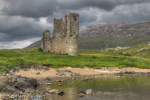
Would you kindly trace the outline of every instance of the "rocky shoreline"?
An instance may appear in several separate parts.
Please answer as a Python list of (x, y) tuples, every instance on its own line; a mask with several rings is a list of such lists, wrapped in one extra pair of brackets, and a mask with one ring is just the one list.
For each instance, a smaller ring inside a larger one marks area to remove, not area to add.
[[(115, 67), (103, 67), (101, 70), (92, 69), (96, 71), (96, 72), (102, 70), (100, 71), (105, 72), (107, 73), (102, 73), (92, 74), (86, 75), (80, 72), (81, 73), (78, 73), (71, 71), (71, 68), (68, 68), (64, 70), (58, 69), (56, 71), (56, 76), (50, 77), (52, 76), (40, 78), (39, 79), (30, 77), (26, 77), (21, 75), (16, 74), (16, 72), (21, 71), (27, 72), (30, 70), (38, 70), (35, 74), (40, 76), (41, 74), (42, 73), (38, 72), (39, 70), (41, 71), (50, 73), (52, 69), (47, 66), (33, 65), (29, 66), (31, 67), (26, 66), (26, 67), (24, 65), (20, 66), (16, 66), (18, 67), (11, 68), (6, 72), (0, 73), (0, 80), (1, 78), (0, 85), (0, 94), (5, 94), (4, 96), (0, 95), (2, 99), (3, 100), (9, 100), (13, 99), (16, 95), (28, 95), (28, 99), (30, 96), (30, 98), (34, 96), (38, 93), (46, 94), (46, 95), (50, 94), (54, 94), (63, 95), (63, 91), (55, 90), (57, 89), (44, 88), (39, 91), (38, 90), (39, 87), (46, 86), (50, 86), (54, 83), (58, 82), (60, 87), (61, 85), (62, 87), (62, 83), (69, 80), (75, 80), (78, 78), (79, 78), (83, 81), (87, 81), (88, 80), (92, 78), (90, 77), (97, 76), (102, 77), (113, 76), (117, 78), (118, 78), (121, 76), (129, 76), (136, 77), (140, 75), (150, 75), (150, 71), (136, 71), (132, 70), (129, 68), (125, 68), (119, 69)], [(87, 71), (88, 68), (83, 69)], [(112, 72), (112, 73), (109, 72), (113, 71)]]

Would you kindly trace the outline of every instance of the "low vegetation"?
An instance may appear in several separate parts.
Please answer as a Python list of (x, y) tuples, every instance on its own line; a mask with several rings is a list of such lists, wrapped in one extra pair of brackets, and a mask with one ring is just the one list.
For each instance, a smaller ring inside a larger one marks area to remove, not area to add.
[(7, 69), (7, 67), (12, 67), (16, 65), (29, 65), (34, 63), (42, 65), (50, 65), (50, 66), (55, 68), (64, 66), (79, 67), (84, 67), (86, 66), (96, 68), (105, 67), (103, 66), (110, 67), (120, 67), (118, 68), (125, 67), (133, 67), (146, 68), (150, 68), (150, 56), (149, 58), (150, 50), (150, 43), (145, 43), (138, 45), (139, 46), (124, 48), (119, 47), (117, 48), (113, 48), (101, 50), (79, 50), (79, 52), (78, 56), (60, 55), (53, 54), (49, 54), (43, 53), (41, 49), (39, 48), (30, 49), (10, 50), (0, 50), (0, 71), (6, 71)]
[(149, 42), (150, 38), (150, 36), (142, 36), (144, 37), (136, 36), (132, 36), (128, 37), (121, 37), (123, 38), (119, 37), (90, 37), (82, 38), (78, 38), (78, 47), (81, 49), (88, 49), (97, 50), (109, 48), (113, 48), (118, 46), (125, 47), (130, 47), (138, 45), (144, 42)]
[(143, 43), (139, 45), (131, 47), (123, 47), (109, 48), (101, 50), (101, 53), (104, 54), (116, 56), (131, 56), (129, 57), (134, 56), (142, 58), (150, 59), (150, 42), (146, 42), (148, 43)]

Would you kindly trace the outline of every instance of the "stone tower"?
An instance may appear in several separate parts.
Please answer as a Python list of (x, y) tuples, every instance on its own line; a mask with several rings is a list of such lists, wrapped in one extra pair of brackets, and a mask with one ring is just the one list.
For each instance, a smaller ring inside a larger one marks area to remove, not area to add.
[(57, 54), (61, 54), (76, 55), (77, 53), (77, 38), (79, 34), (79, 14), (74, 13), (70, 13), (65, 16), (65, 22), (63, 22), (62, 18), (56, 19), (55, 17), (54, 22), (54, 29), (52, 37), (52, 40), (50, 40), (50, 32), (48, 30), (44, 31), (41, 43), (41, 48), (44, 50), (42, 51), (48, 53), (48, 52)]
[(43, 33), (43, 36), (41, 40), (41, 47), (43, 50), (43, 52), (49, 53), (50, 51), (50, 31), (49, 30), (45, 30)]
[(77, 53), (77, 38), (79, 34), (79, 14), (71, 13), (70, 13), (65, 16), (66, 24), (67, 31), (66, 42), (67, 42), (66, 51), (69, 55), (76, 55)]
[(66, 51), (66, 25), (63, 21), (61, 17), (61, 19), (56, 19), (55, 17), (54, 22), (54, 27), (52, 41), (53, 41), (52, 46), (53, 44), (53, 53), (60, 54), (67, 54)]

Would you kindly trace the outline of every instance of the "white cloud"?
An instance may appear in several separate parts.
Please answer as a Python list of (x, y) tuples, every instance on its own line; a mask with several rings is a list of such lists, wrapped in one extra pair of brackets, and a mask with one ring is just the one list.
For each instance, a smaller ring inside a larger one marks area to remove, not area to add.
[(97, 15), (98, 17), (97, 22), (104, 23), (119, 22), (134, 22), (145, 21), (149, 21), (150, 19), (150, 3), (142, 3), (140, 4), (126, 5), (122, 5), (118, 6), (114, 9), (111, 11), (107, 11), (100, 9), (98, 10)]
[(20, 41), (6, 42), (0, 42), (0, 49), (20, 49), (24, 48), (33, 43), (41, 39), (39, 38), (35, 38), (31, 39)]
[(47, 21), (47, 17), (41, 17), (39, 21), (39, 23), (41, 26), (41, 27), (45, 28), (46, 31), (46, 27), (48, 29), (53, 27), (53, 24), (52, 23), (48, 23)]

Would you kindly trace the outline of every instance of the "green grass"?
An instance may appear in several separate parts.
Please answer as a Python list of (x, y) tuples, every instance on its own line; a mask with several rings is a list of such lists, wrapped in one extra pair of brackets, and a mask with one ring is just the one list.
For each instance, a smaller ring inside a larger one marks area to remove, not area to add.
[(101, 52), (103, 54), (109, 55), (113, 55), (117, 56), (115, 55), (120, 56), (134, 56), (144, 58), (150, 59), (150, 55), (149, 57), (150, 53), (150, 42), (146, 43), (143, 43), (136, 46), (130, 47), (125, 47), (121, 48), (121, 47), (114, 48), (110, 48), (98, 51)]
[(1, 72), (6, 71), (8, 70), (6, 66), (1, 66), (0, 64), (0, 70)]
[[(124, 49), (121, 50), (114, 53), (114, 51), (113, 49), (97, 50), (79, 50), (78, 56), (61, 55), (51, 54), (47, 54), (41, 51), (42, 50), (38, 48), (30, 49), (12, 50), (0, 50), (0, 71), (4, 71), (7, 70), (6, 66), (12, 67), (12, 66), (21, 64), (25, 65), (29, 65), (33, 63), (39, 64), (42, 65), (50, 65), (55, 68), (61, 67), (63, 66), (80, 67), (84, 67), (86, 66), (96, 68), (107, 66), (108, 67), (120, 67), (118, 68), (125, 67), (133, 67), (146, 68), (150, 68), (150, 61), (149, 56), (146, 58), (139, 57), (134, 51), (138, 48), (146, 47), (147, 46), (143, 44), (138, 46), (130, 48), (130, 49), (128, 48), (123, 52)], [(131, 53), (132, 56), (126, 56), (120, 53), (121, 52), (125, 53), (124, 52), (126, 51), (126, 53)], [(149, 51), (145, 51), (143, 52), (147, 52)], [(133, 56), (134, 55), (136, 56)]]
[(123, 37), (124, 38), (118, 37), (105, 37), (101, 36), (103, 37), (90, 37), (82, 38), (78, 38), (78, 47), (81, 49), (88, 49), (97, 50), (109, 48), (113, 48), (118, 46), (125, 47), (130, 47), (135, 46), (144, 42), (149, 42), (150, 40), (150, 36), (146, 36), (140, 37), (142, 36), (137, 36)]

